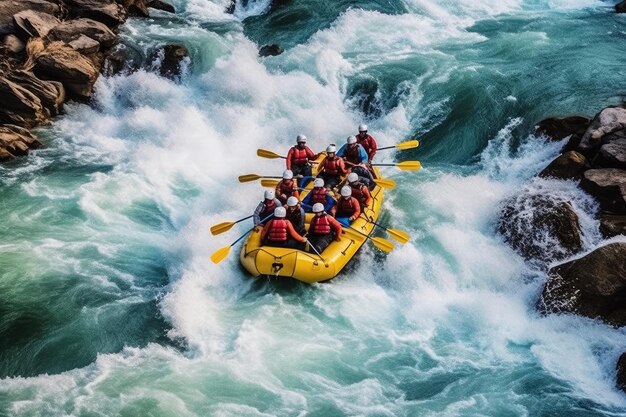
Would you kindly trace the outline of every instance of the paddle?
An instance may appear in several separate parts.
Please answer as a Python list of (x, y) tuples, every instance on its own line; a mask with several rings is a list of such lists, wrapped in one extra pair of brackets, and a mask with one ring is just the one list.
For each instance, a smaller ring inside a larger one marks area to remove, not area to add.
[(263, 176), (255, 174), (245, 174), (247, 175), (242, 175), (238, 177), (239, 182), (243, 183), (248, 182), (255, 181), (262, 178), (282, 178), (282, 176)]
[(393, 146), (389, 146), (380, 148), (377, 149), (377, 151), (397, 148), (395, 149), (406, 150), (416, 148), (420, 145), (418, 140), (411, 140), (404, 142), (400, 143)]
[(279, 158), (286, 159), (286, 157), (265, 149), (257, 149), (257, 155), (260, 157), (271, 159), (275, 159)]
[(330, 266), (328, 264), (312, 243), (309, 242), (309, 246), (320, 258), (324, 263), (326, 267)]
[[(221, 248), (216, 251), (212, 254), (210, 258), (213, 263), (218, 264), (228, 256), (232, 247), (244, 238), (251, 232), (255, 229), (257, 225), (256, 225), (250, 229), (242, 235), (230, 245)], [(261, 223), (273, 216), (273, 214), (271, 214), (263, 219), (262, 219)]]
[(382, 188), (387, 189), (393, 189), (396, 187), (396, 183), (394, 180), (390, 179), (374, 179), (374, 182)]
[(225, 232), (229, 230), (236, 224), (243, 221), (253, 217), (255, 215), (251, 215), (233, 222), (223, 222), (215, 225), (210, 228), (211, 234), (213, 235), (217, 235)]
[(402, 170), (406, 171), (410, 171), (417, 170), (421, 168), (421, 163), (418, 161), (404, 161), (406, 162), (402, 162), (393, 164), (372, 164), (372, 166), (394, 166)]
[(380, 228), (384, 229), (391, 237), (397, 241), (402, 244), (406, 244), (410, 240), (410, 236), (407, 232), (397, 229), (390, 229), (383, 226), (374, 221), (367, 218), (363, 216), (359, 216)]
[(378, 237), (372, 237), (363, 233), (356, 229), (348, 225), (348, 230), (355, 232), (365, 237), (373, 242), (374, 246), (385, 252), (391, 252), (394, 248), (393, 243), (385, 239)]

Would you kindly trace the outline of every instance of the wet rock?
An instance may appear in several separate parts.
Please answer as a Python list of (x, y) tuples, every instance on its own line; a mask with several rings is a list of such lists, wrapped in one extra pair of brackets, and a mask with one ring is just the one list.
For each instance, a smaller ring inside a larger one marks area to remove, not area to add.
[(259, 50), (259, 57), (276, 56), (281, 54), (285, 51), (284, 50), (280, 45), (276, 44), (272, 44), (270, 45), (266, 45), (262, 46)]
[(112, 0), (68, 0), (72, 17), (87, 18), (100, 22), (111, 28), (115, 28), (126, 20), (127, 14), (123, 6)]
[(626, 138), (624, 139), (617, 139), (603, 145), (601, 147), (593, 162), (594, 167), (626, 169)]
[(107, 26), (100, 22), (91, 19), (83, 18), (63, 22), (52, 29), (49, 34), (50, 38), (55, 40), (62, 41), (69, 44), (71, 42), (77, 40), (82, 36), (86, 36), (100, 43), (105, 48), (111, 47), (116, 41), (116, 36)]
[(172, 78), (180, 76), (182, 71), (184, 59), (189, 55), (187, 48), (181, 45), (166, 45), (159, 48), (153, 55), (153, 62), (156, 62), (160, 74), (165, 77)]
[(149, 8), (160, 10), (171, 13), (175, 13), (175, 9), (174, 6), (164, 1), (158, 0), (152, 0), (147, 3)]
[(80, 98), (86, 98), (90, 96), (95, 82), (98, 75), (98, 70), (90, 60), (70, 47), (60, 42), (53, 42), (36, 58), (34, 70), (35, 75), (42, 79), (55, 80), (61, 82), (68, 93)]
[(132, 72), (137, 70), (142, 59), (141, 54), (138, 52), (131, 49), (126, 45), (118, 44), (106, 55), (103, 65), (103, 74), (110, 76), (123, 72)]
[(52, 28), (60, 24), (60, 20), (53, 15), (28, 9), (18, 13), (13, 16), (15, 25), (17, 32), (24, 40), (32, 37), (45, 37)]
[(117, 0), (117, 2), (123, 6), (127, 11), (130, 16), (149, 17), (148, 2), (147, 0)]
[(535, 127), (537, 133), (544, 136), (559, 141), (571, 135), (577, 135), (582, 138), (591, 121), (589, 118), (581, 116), (569, 116), (571, 117), (559, 118), (548, 118), (538, 123)]
[(35, 95), (26, 89), (4, 77), (0, 77), (0, 103), (2, 103), (2, 107), (0, 107), (0, 122), (15, 124), (31, 127), (36, 125), (46, 120), (47, 116), (40, 99)]
[(29, 150), (38, 148), (42, 145), (31, 132), (23, 128), (12, 125), (0, 125), (0, 160), (4, 161), (12, 159), (13, 156), (22, 156), (27, 154)]
[(14, 54), (18, 54), (24, 51), (25, 47), (25, 43), (16, 36), (11, 34), (5, 36), (3, 42), (2, 47), (9, 52)]
[(625, 0), (615, 5), (615, 9), (617, 13), (626, 13), (626, 0)]
[(95, 54), (99, 51), (100, 47), (100, 43), (97, 41), (85, 35), (81, 35), (78, 39), (71, 41), (68, 45), (78, 52), (84, 55), (90, 55)]
[(561, 155), (550, 163), (538, 176), (546, 178), (548, 177), (560, 179), (579, 179), (580, 177), (587, 167), (587, 159), (581, 154), (575, 151), (570, 151)]
[(62, 109), (62, 104), (65, 99), (65, 90), (62, 84), (56, 81), (46, 81), (38, 79), (33, 73), (23, 70), (19, 70), (8, 74), (7, 79), (18, 84), (29, 91), (40, 99), (42, 105), (47, 112), (46, 116), (54, 116), (60, 113)]
[(604, 137), (614, 132), (626, 129), (626, 109), (621, 107), (607, 107), (597, 114), (580, 141), (579, 148), (583, 153), (598, 149), (605, 141), (603, 142)]
[(550, 313), (574, 313), (593, 318), (599, 318), (612, 325), (620, 327), (626, 325), (626, 261), (626, 243), (613, 243), (608, 245), (601, 247), (579, 259), (562, 264), (550, 269), (548, 273), (548, 279), (542, 293), (539, 303), (539, 310)]
[(11, 160), (15, 158), (10, 152), (3, 148), (0, 148), (0, 162), (6, 162)]
[(544, 262), (561, 259), (580, 251), (582, 247), (578, 217), (569, 203), (562, 201), (555, 201), (544, 195), (532, 195), (522, 194), (506, 201), (499, 217), (497, 228), (507, 243), (521, 255), (527, 259), (534, 259)]
[(618, 215), (607, 213), (602, 213), (600, 216), (600, 231), (606, 239), (608, 238), (620, 235), (626, 235), (626, 215)]
[(35, 10), (42, 13), (46, 13), (57, 17), (61, 16), (63, 9), (58, 4), (44, 0), (4, 0), (0, 2), (0, 35), (15, 33), (15, 28), (13, 18), (15, 14), (27, 9)]
[(608, 169), (593, 169), (586, 171), (583, 175), (580, 185), (581, 188), (590, 194), (599, 202), (602, 209), (608, 211), (618, 214), (626, 214), (626, 171), (609, 167)]

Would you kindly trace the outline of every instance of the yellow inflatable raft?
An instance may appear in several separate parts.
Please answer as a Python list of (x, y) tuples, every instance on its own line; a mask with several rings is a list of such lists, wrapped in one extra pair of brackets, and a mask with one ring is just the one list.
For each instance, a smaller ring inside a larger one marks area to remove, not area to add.
[[(367, 238), (357, 232), (344, 227), (340, 242), (334, 241), (321, 253), (321, 257), (316, 254), (301, 250), (266, 246), (261, 244), (260, 231), (253, 231), (246, 240), (240, 252), (240, 262), (247, 271), (255, 276), (269, 276), (294, 278), (307, 283), (311, 283), (329, 280), (337, 276), (364, 243)], [(369, 221), (377, 222), (380, 213), (384, 194), (384, 189), (378, 185), (371, 190), (372, 202), (364, 208), (361, 217), (354, 221), (351, 226), (365, 235), (370, 235), (375, 225)], [(313, 186), (311, 182), (301, 194), (302, 199), (309, 193)], [(307, 230), (313, 214), (307, 214), (305, 223)], [(376, 178), (381, 178), (379, 171), (375, 168)], [(363, 216), (367, 216), (369, 222)]]

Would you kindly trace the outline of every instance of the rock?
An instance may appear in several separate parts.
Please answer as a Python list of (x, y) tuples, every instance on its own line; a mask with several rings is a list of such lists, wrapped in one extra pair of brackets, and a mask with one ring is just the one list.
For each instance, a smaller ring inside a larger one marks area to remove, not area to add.
[(620, 327), (626, 325), (626, 261), (626, 243), (618, 242), (601, 247), (579, 259), (562, 264), (550, 269), (548, 273), (548, 279), (542, 293), (539, 303), (540, 310), (552, 313), (574, 313), (593, 318), (599, 318), (612, 325)]
[(617, 363), (616, 370), (617, 368), (617, 385), (621, 390), (626, 391), (626, 351), (620, 357)]
[(11, 34), (5, 36), (2, 46), (4, 48), (8, 51), (14, 54), (18, 54), (24, 51), (25, 47), (25, 43), (16, 36)]
[(593, 162), (594, 167), (626, 169), (626, 139), (617, 139), (601, 146), (601, 147)]
[(103, 65), (103, 74), (110, 76), (123, 72), (133, 72), (139, 69), (139, 63), (144, 59), (141, 53), (134, 50), (123, 44), (117, 44), (106, 56)]
[(129, 16), (149, 17), (149, 12), (148, 7), (147, 0), (117, 0), (117, 2), (123, 6), (128, 12)]
[(36, 125), (46, 120), (47, 115), (39, 98), (26, 89), (4, 77), (0, 77), (0, 101), (2, 105), (0, 108), (0, 122), (16, 124), (31, 127)]
[(149, 8), (153, 8), (159, 10), (160, 10), (171, 13), (175, 13), (175, 9), (174, 6), (164, 1), (158, 0), (152, 0), (147, 3)]
[(615, 5), (615, 9), (617, 13), (626, 13), (626, 0), (625, 0)]
[[(0, 125), (0, 160), (4, 161), (12, 159), (13, 156), (22, 156), (27, 154), (30, 149), (35, 149), (41, 146), (41, 144), (28, 130), (12, 125)], [(9, 155), (5, 155), (6, 151)]]
[(10, 160), (14, 159), (14, 157), (10, 152), (3, 148), (0, 148), (0, 162), (6, 162)]
[(613, 168), (605, 169), (593, 169), (586, 171), (583, 175), (580, 185), (581, 188), (590, 194), (599, 202), (602, 209), (618, 214), (626, 214), (626, 171)]
[(63, 85), (68, 93), (72, 94), (80, 98), (86, 98), (90, 96), (95, 82), (98, 76), (98, 70), (90, 60), (76, 51), (60, 42), (53, 42), (36, 58), (34, 72), (39, 78), (44, 79), (60, 81)]
[(272, 56), (276, 56), (281, 54), (285, 51), (284, 50), (280, 45), (276, 44), (273, 44), (269, 45), (265, 45), (260, 48), (259, 52), (259, 56), (263, 57)]
[(597, 149), (602, 145), (604, 136), (617, 131), (626, 129), (626, 109), (621, 107), (607, 107), (595, 116), (589, 127), (583, 136), (579, 145), (579, 148), (583, 153)]
[(27, 9), (35, 10), (42, 13), (46, 13), (58, 17), (60, 17), (63, 12), (63, 10), (58, 4), (44, 0), (4, 0), (0, 2), (0, 35), (7, 34), (11, 34), (15, 33), (15, 28), (13, 18), (15, 14)]
[(187, 48), (181, 45), (166, 45), (159, 48), (153, 55), (153, 61), (158, 69), (160, 74), (165, 77), (174, 78), (180, 75), (182, 71), (182, 65), (184, 60), (189, 54)]
[(600, 213), (600, 231), (605, 238), (608, 238), (620, 235), (626, 235), (626, 215), (618, 215), (607, 213)]
[(581, 154), (575, 151), (570, 151), (561, 155), (550, 163), (539, 175), (539, 177), (550, 177), (560, 179), (579, 179), (582, 174), (585, 170), (587, 166), (587, 159)]
[(52, 29), (49, 34), (50, 38), (55, 40), (62, 41), (69, 44), (71, 42), (78, 39), (82, 36), (88, 37), (100, 43), (105, 48), (110, 48), (117, 40), (116, 36), (107, 26), (100, 22), (91, 19), (83, 18), (63, 22)]
[(126, 20), (127, 14), (123, 6), (112, 0), (67, 0), (70, 7), (71, 17), (88, 18), (100, 22), (110, 28), (116, 28)]
[(577, 135), (582, 137), (590, 123), (590, 119), (582, 116), (569, 116), (571, 117), (559, 118), (548, 118), (538, 123), (535, 127), (536, 132), (539, 134), (557, 141), (565, 138), (571, 135)]
[(54, 116), (60, 113), (62, 109), (62, 105), (65, 99), (65, 90), (62, 84), (56, 81), (44, 81), (39, 79), (32, 73), (23, 70), (19, 70), (8, 74), (6, 78), (18, 84), (29, 91), (40, 99), (43, 107), (47, 110), (47, 116)]
[(68, 43), (68, 45), (77, 51), (84, 55), (90, 55), (94, 54), (98, 52), (101, 44), (97, 41), (84, 35), (80, 35), (80, 37)]
[(17, 32), (24, 40), (33, 37), (40, 37), (42, 38), (46, 36), (52, 28), (60, 24), (60, 20), (54, 16), (49, 14), (28, 9), (20, 12), (14, 15), (13, 17)]
[(497, 228), (499, 233), (503, 236), (505, 241), (526, 259), (534, 259), (544, 262), (561, 259), (580, 251), (582, 247), (578, 217), (568, 202), (551, 200), (548, 196), (522, 194), (506, 201), (499, 217)]

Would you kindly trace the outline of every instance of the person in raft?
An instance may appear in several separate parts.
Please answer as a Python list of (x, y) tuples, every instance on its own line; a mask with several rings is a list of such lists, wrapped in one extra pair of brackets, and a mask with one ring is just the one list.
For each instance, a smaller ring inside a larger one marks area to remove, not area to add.
[(323, 178), (326, 188), (330, 189), (336, 187), (341, 180), (341, 177), (346, 175), (347, 173), (343, 159), (338, 157), (336, 153), (336, 146), (332, 144), (326, 148), (326, 156), (319, 165), (318, 178)]
[(293, 178), (294, 176), (292, 170), (285, 170), (282, 176), (282, 180), (276, 185), (275, 192), (276, 196), (281, 202), (284, 205), (287, 201), (289, 197), (293, 196), (299, 200), (299, 195), (297, 182)]
[(349, 136), (347, 139), (347, 143), (342, 146), (337, 153), (337, 156), (343, 157), (347, 166), (351, 168), (351, 171), (357, 173), (363, 182), (369, 187), (373, 182), (373, 177), (368, 166), (368, 156), (364, 148), (357, 142), (357, 138), (354, 136)]
[(371, 203), (372, 199), (370, 192), (367, 186), (362, 182), (361, 182), (359, 177), (356, 172), (352, 172), (347, 176), (347, 181), (349, 185), (352, 190), (352, 197), (356, 198), (360, 204), (362, 209)]
[(290, 221), (286, 219), (287, 210), (283, 207), (275, 207), (273, 218), (266, 224), (261, 233), (261, 242), (268, 246), (290, 248), (298, 248), (298, 246), (307, 242), (307, 238), (302, 236), (295, 231)]
[(356, 198), (352, 197), (352, 188), (349, 186), (343, 186), (341, 190), (341, 197), (333, 208), (331, 212), (338, 222), (347, 227), (360, 216), (361, 211), (359, 202)]
[(297, 197), (292, 196), (287, 199), (286, 208), (286, 219), (290, 221), (295, 230), (300, 234), (303, 234), (305, 231), (305, 212), (300, 203)]
[(341, 239), (342, 227), (335, 219), (324, 211), (324, 207), (320, 202), (313, 205), (313, 211), (315, 214), (310, 223), (308, 234), (308, 238), (309, 244), (313, 246), (317, 252), (321, 254), (330, 244), (333, 240), (340, 241)]
[(273, 214), (276, 207), (282, 207), (282, 203), (277, 199), (275, 198), (275, 194), (274, 190), (267, 190), (264, 194), (264, 200), (260, 202), (254, 212), (253, 219), (255, 226), (264, 225), (268, 223), (270, 219)]
[(372, 163), (374, 157), (377, 151), (377, 144), (375, 140), (372, 136), (368, 134), (368, 126), (365, 124), (360, 124), (358, 127), (359, 132), (357, 136), (357, 140), (360, 145), (364, 148), (368, 156), (369, 163)]
[(329, 193), (328, 189), (325, 186), (324, 180), (321, 178), (316, 178), (314, 182), (314, 187), (307, 195), (302, 201), (302, 205), (306, 212), (311, 212), (314, 204), (318, 203), (322, 204), (326, 212), (330, 212), (331, 208), (334, 206), (335, 202), (333, 198)]
[(294, 175), (303, 177), (300, 183), (300, 187), (304, 188), (310, 181), (312, 177), (312, 170), (310, 162), (318, 157), (310, 148), (306, 146), (307, 139), (305, 135), (299, 134), (296, 139), (296, 146), (291, 147), (288, 152), (286, 159), (286, 169), (291, 170)]

